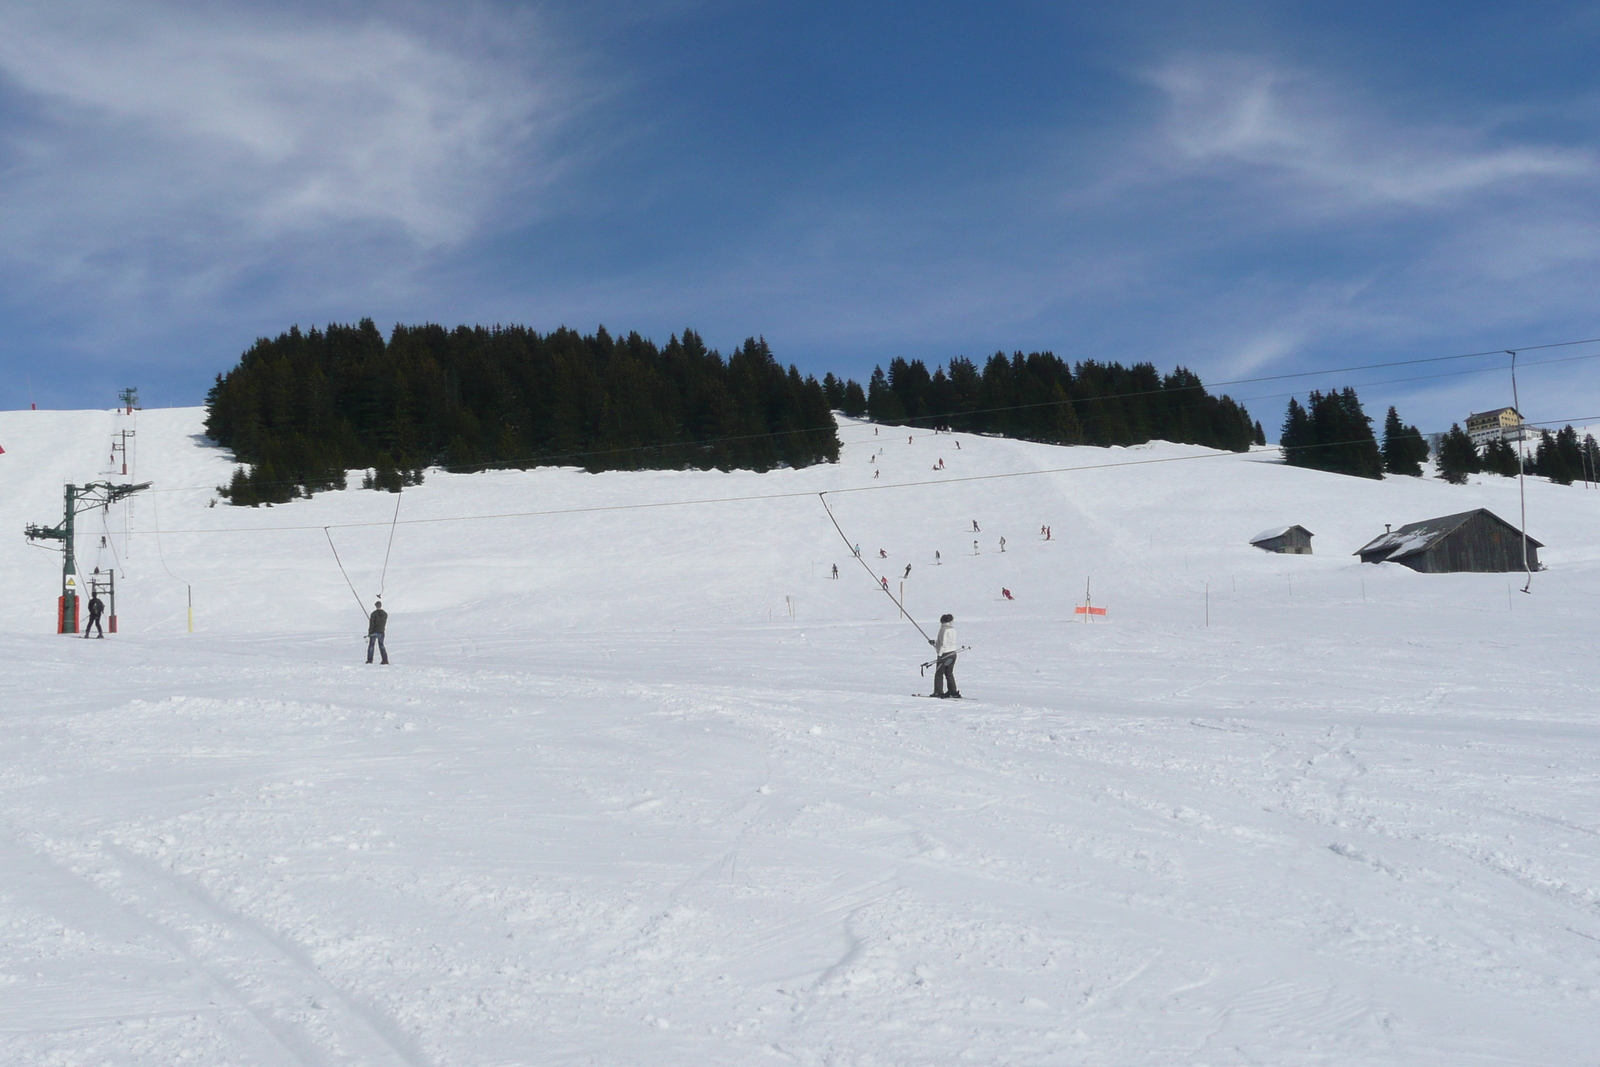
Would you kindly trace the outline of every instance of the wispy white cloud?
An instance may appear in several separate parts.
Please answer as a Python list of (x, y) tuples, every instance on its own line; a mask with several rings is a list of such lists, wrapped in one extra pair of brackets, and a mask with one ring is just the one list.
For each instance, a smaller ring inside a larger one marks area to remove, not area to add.
[(0, 85), (9, 118), (0, 129), (0, 178), (7, 190), (0, 212), (0, 256), (20, 272), (68, 283), (90, 279), (104, 293), (187, 299), (235, 285), (287, 255), (320, 265), (319, 281), (393, 269), (396, 260), (449, 249), (476, 233), (512, 192), (537, 188), (562, 166), (550, 140), (580, 103), (572, 80), (560, 70), (534, 25), (501, 21), (494, 34), (476, 34), (472, 8), (463, 6), (450, 26), (367, 19), (285, 17), (244, 7), (71, 1), (46, 5), (0, 3)]
[(1390, 205), (1406, 207), (1452, 206), (1477, 194), (1542, 180), (1592, 180), (1600, 168), (1593, 152), (1560, 146), (1500, 143), (1489, 126), (1428, 125), (1387, 120), (1378, 109), (1356, 103), (1332, 84), (1313, 75), (1254, 58), (1234, 56), (1190, 56), (1157, 67), (1147, 77), (1167, 95), (1171, 108), (1161, 131), (1169, 165), (1182, 170), (1251, 168), (1295, 183), (1300, 203), (1319, 211)]

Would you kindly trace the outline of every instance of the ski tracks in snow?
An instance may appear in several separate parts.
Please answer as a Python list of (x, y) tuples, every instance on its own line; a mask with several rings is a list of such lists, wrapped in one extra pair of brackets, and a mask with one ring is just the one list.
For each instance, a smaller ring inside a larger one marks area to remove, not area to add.
[[(222, 1026), (216, 1035), (220, 1063), (242, 1055), (247, 1062), (288, 1067), (339, 1067), (346, 1064), (379, 1067), (426, 1067), (428, 1061), (394, 1022), (329, 981), (303, 949), (265, 925), (214, 900), (193, 881), (119, 845), (95, 841), (72, 843), (54, 840), (29, 848), (26, 835), (12, 833), (3, 847), (11, 864), (31, 867), (43, 892), (35, 904), (66, 923), (84, 923), (90, 932), (115, 940), (133, 938), (164, 946), (206, 993), (207, 1003), (168, 1009), (164, 1015), (215, 1016)], [(128, 1016), (119, 1012), (104, 1020), (105, 1025), (127, 1026)]]

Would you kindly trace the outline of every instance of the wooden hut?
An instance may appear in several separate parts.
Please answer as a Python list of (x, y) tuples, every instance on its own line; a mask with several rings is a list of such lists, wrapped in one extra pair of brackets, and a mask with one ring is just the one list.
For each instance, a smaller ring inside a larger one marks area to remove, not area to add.
[(1300, 524), (1266, 530), (1250, 539), (1251, 544), (1266, 551), (1285, 554), (1312, 554), (1311, 539), (1314, 535)]
[(1525, 565), (1522, 531), (1486, 509), (1480, 508), (1406, 525), (1379, 536), (1354, 553), (1367, 563), (1396, 562), (1422, 573), (1469, 572), (1509, 572), (1540, 568), (1536, 551), (1544, 545), (1530, 537), (1526, 539), (1527, 559)]

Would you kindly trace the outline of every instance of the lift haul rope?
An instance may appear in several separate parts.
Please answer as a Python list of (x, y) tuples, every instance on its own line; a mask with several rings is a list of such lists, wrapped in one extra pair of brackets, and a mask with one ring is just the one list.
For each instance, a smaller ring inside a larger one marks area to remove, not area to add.
[(396, 492), (396, 503), (391, 525), (382, 571), (380, 577), (379, 599), (383, 596), (386, 589), (386, 575), (395, 534), (403, 491)]
[(165, 561), (159, 524), (159, 501), (153, 497), (151, 498), (155, 536), (159, 559), (163, 569), (171, 579), (186, 585), (187, 615), (187, 628), (189, 633), (194, 633), (193, 592), (191, 583), (179, 578), (171, 572), (170, 568)]
[(853, 557), (857, 560), (874, 580), (874, 585), (892, 601), (903, 616), (915, 627), (925, 640), (933, 641), (890, 590), (885, 579), (873, 572), (870, 566), (854, 549), (849, 539), (844, 533), (826, 500), (826, 492), (821, 492), (817, 495), (833, 525)]
[(335, 545), (331, 539), (330, 527), (324, 526), (322, 529), (334, 556), (337, 565), (358, 604), (359, 609), (366, 618), (367, 610), (364, 602), (355, 588), (343, 566)]

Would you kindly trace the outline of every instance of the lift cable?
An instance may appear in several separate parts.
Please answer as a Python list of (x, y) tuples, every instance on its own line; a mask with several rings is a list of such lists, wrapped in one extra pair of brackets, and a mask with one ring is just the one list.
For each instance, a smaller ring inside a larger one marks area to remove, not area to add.
[(901, 614), (916, 628), (923, 638), (932, 642), (925, 631), (890, 589), (886, 577), (875, 574), (870, 566), (853, 547), (828, 504), (825, 491), (816, 494), (828, 515), (830, 520), (850, 553), (862, 566), (873, 580), (873, 584), (893, 602)]

